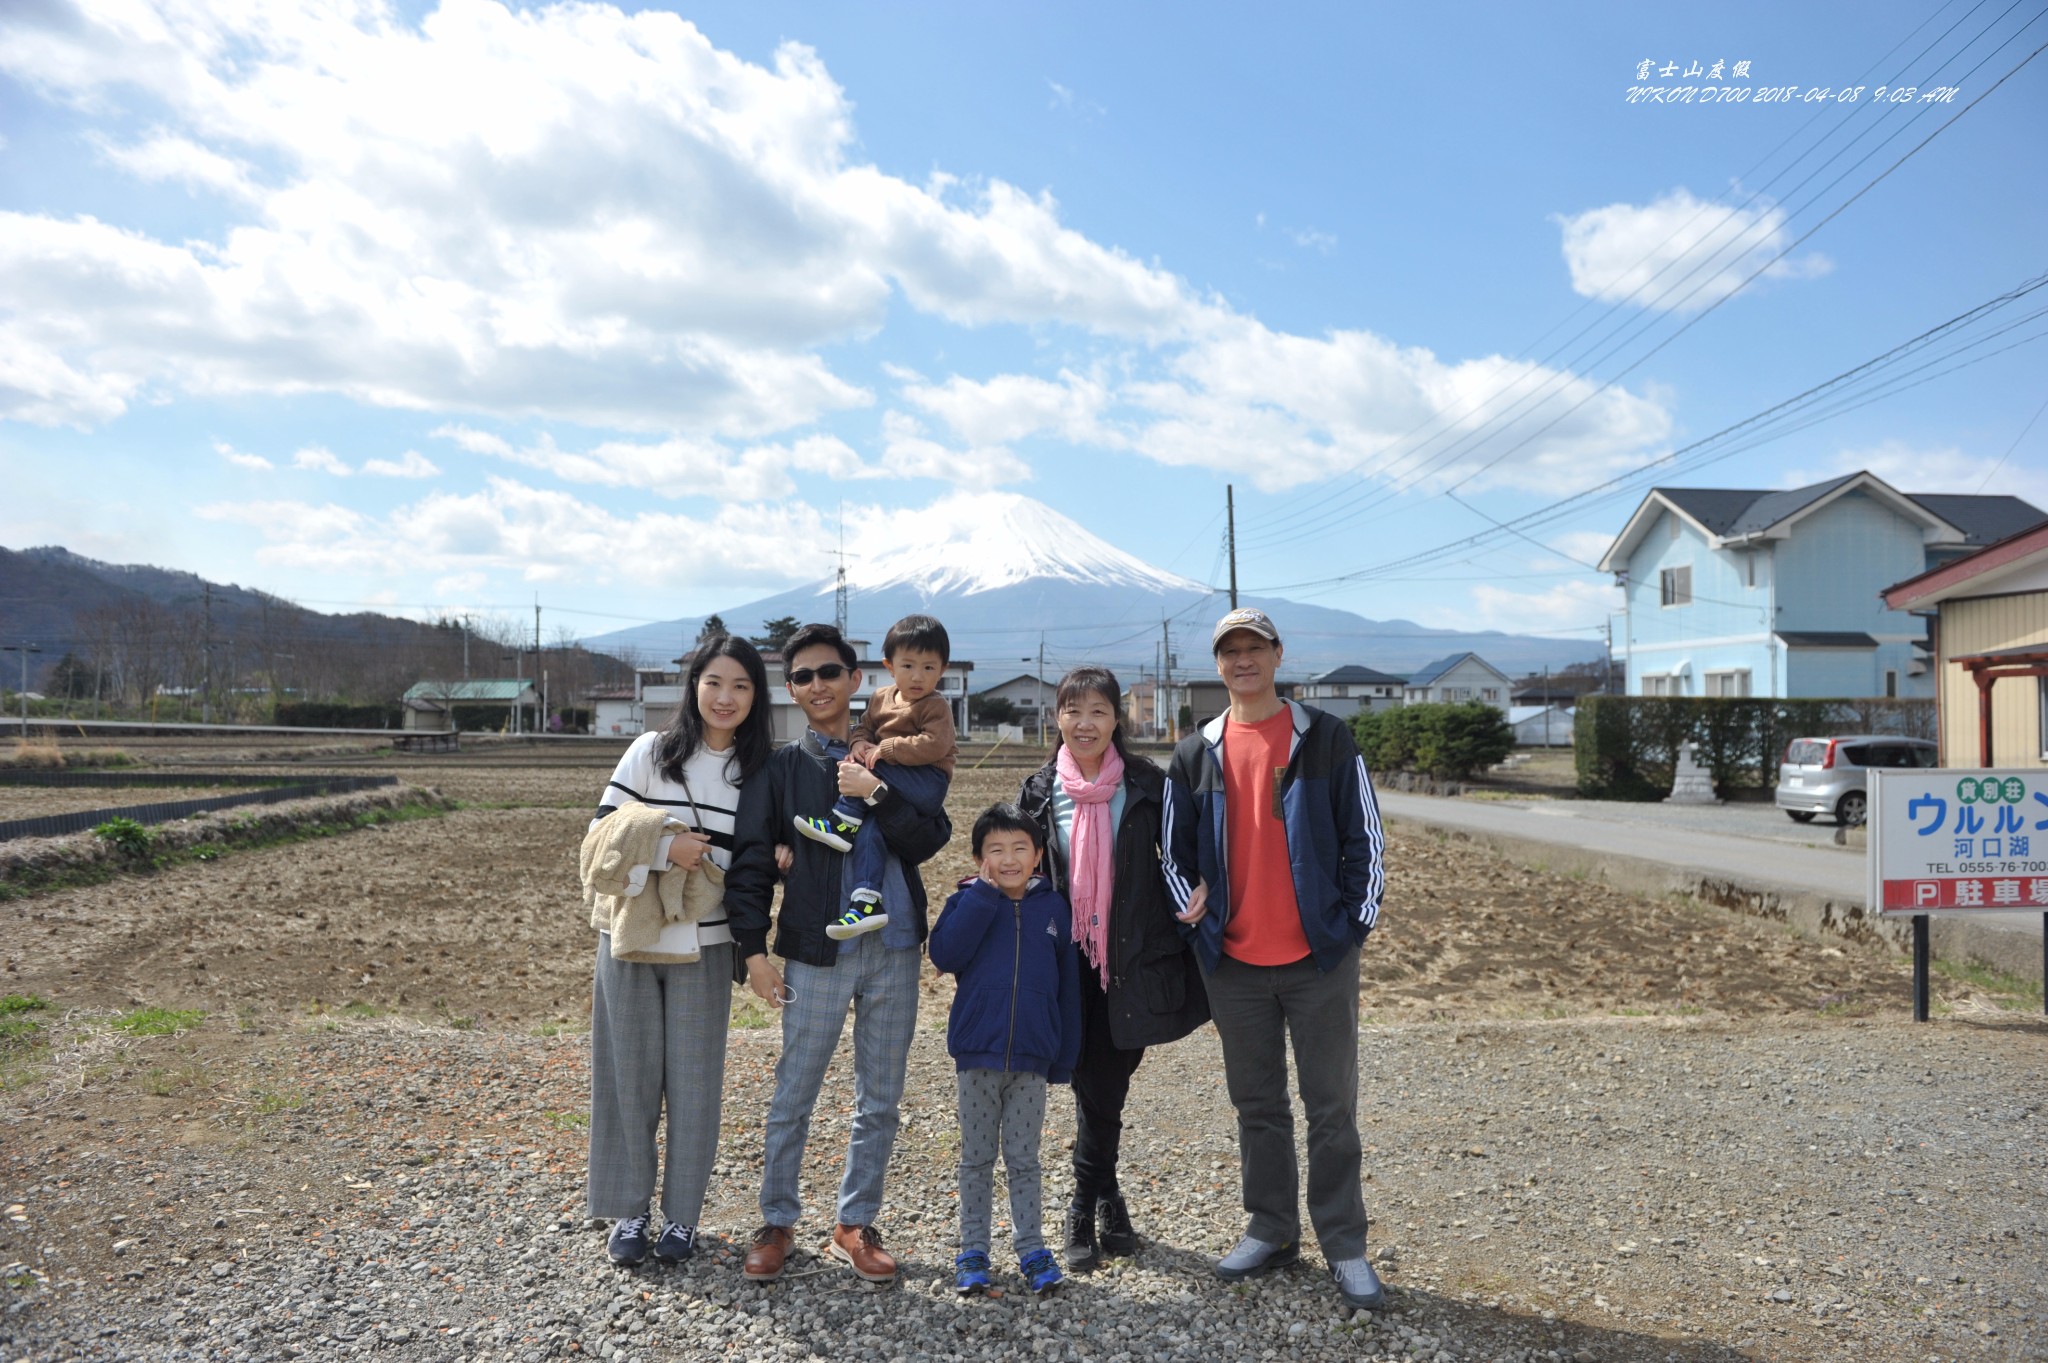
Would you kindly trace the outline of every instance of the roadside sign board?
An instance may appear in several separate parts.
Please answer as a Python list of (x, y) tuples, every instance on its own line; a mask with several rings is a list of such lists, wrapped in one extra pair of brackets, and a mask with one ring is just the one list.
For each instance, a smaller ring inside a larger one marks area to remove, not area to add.
[(1883, 915), (2028, 911), (2048, 913), (2048, 769), (1909, 769), (1869, 771), (1869, 831), (1870, 905)]

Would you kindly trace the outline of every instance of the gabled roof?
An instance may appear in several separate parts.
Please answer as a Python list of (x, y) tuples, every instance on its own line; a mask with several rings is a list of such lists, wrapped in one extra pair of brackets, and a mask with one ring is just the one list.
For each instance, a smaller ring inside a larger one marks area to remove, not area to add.
[(404, 692), (404, 700), (427, 699), (437, 701), (476, 702), (496, 701), (509, 702), (524, 699), (531, 690), (531, 683), (523, 679), (421, 681)]
[(1696, 527), (1714, 548), (1753, 538), (1781, 538), (1789, 534), (1792, 523), (1850, 491), (1862, 490), (1920, 524), (1929, 543), (1983, 544), (2048, 518), (2047, 514), (2016, 497), (1954, 494), (1905, 494), (1865, 470), (1791, 490), (1745, 489), (1652, 488), (1599, 564), (1602, 571), (1619, 572), (1658, 516), (1667, 509)]
[(1409, 677), (1405, 685), (1411, 688), (1426, 687), (1468, 659), (1472, 660), (1501, 678), (1503, 682), (1512, 685), (1510, 679), (1475, 653), (1467, 651), (1445, 657), (1429, 664)]
[(973, 688), (972, 694), (980, 695), (1019, 682), (1034, 682), (1043, 687), (1057, 689), (1057, 680), (1038, 677), (1028, 673), (1020, 673)]
[(1891, 610), (1924, 610), (1948, 598), (1983, 594), (1994, 589), (2000, 579), (2048, 562), (2048, 521), (2009, 536), (1958, 559), (1884, 589), (1881, 596)]
[(1310, 678), (1310, 684), (1339, 684), (1402, 685), (1403, 679), (1360, 665), (1344, 665)]

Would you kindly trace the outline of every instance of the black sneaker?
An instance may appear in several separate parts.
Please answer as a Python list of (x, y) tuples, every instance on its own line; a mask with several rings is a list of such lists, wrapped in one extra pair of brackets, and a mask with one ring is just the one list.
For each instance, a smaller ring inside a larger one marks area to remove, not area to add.
[(618, 1220), (608, 1238), (607, 1250), (612, 1262), (620, 1266), (631, 1267), (642, 1263), (649, 1252), (649, 1215), (643, 1213), (637, 1216)]
[(1100, 1260), (1094, 1208), (1075, 1205), (1067, 1208), (1065, 1226), (1065, 1244), (1062, 1257), (1069, 1270), (1084, 1271), (1094, 1268)]
[(1124, 1197), (1119, 1192), (1113, 1192), (1097, 1200), (1095, 1211), (1100, 1235), (1100, 1246), (1104, 1255), (1115, 1257), (1131, 1257), (1138, 1252), (1139, 1240), (1132, 1226)]
[(690, 1259), (695, 1253), (697, 1232), (695, 1228), (671, 1222), (665, 1226), (660, 1236), (653, 1245), (653, 1253), (656, 1258), (668, 1264), (680, 1264)]

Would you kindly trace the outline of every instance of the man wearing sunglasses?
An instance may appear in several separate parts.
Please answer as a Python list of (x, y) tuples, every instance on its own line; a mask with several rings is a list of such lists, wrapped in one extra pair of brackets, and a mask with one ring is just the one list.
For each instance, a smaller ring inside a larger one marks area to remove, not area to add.
[[(942, 808), (928, 815), (892, 792), (870, 769), (846, 759), (851, 701), (862, 680), (854, 650), (834, 626), (809, 623), (792, 635), (784, 648), (785, 681), (808, 726), (801, 739), (778, 750), (741, 792), (724, 902), (751, 989), (772, 1008), (782, 1009), (782, 1051), (766, 1126), (761, 1205), (763, 1220), (742, 1268), (745, 1278), (765, 1282), (781, 1276), (800, 1213), (799, 1176), (812, 1113), (849, 1009), (853, 1012), (854, 1110), (829, 1253), (869, 1281), (892, 1282), (897, 1268), (873, 1224), (882, 1203), (884, 1177), (899, 1125), (899, 1108), (917, 1011), (922, 947), (927, 931), (926, 895), (917, 867), (944, 848), (952, 828)], [(838, 942), (825, 931), (848, 903), (850, 871), (846, 855), (806, 838), (793, 839), (773, 945), (787, 973), (777, 972), (767, 953), (770, 916), (778, 874), (776, 846), (788, 842), (794, 816), (831, 807), (842, 793), (863, 800), (886, 845), (885, 900), (906, 907), (884, 929)]]

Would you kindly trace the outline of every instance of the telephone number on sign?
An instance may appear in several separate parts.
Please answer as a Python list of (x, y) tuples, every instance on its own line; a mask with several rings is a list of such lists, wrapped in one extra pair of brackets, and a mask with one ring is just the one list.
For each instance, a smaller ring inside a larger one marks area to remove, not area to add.
[(1963, 875), (2000, 874), (2035, 874), (2048, 872), (2048, 861), (2031, 860), (2027, 861), (1989, 861), (1956, 863), (1954, 874)]

